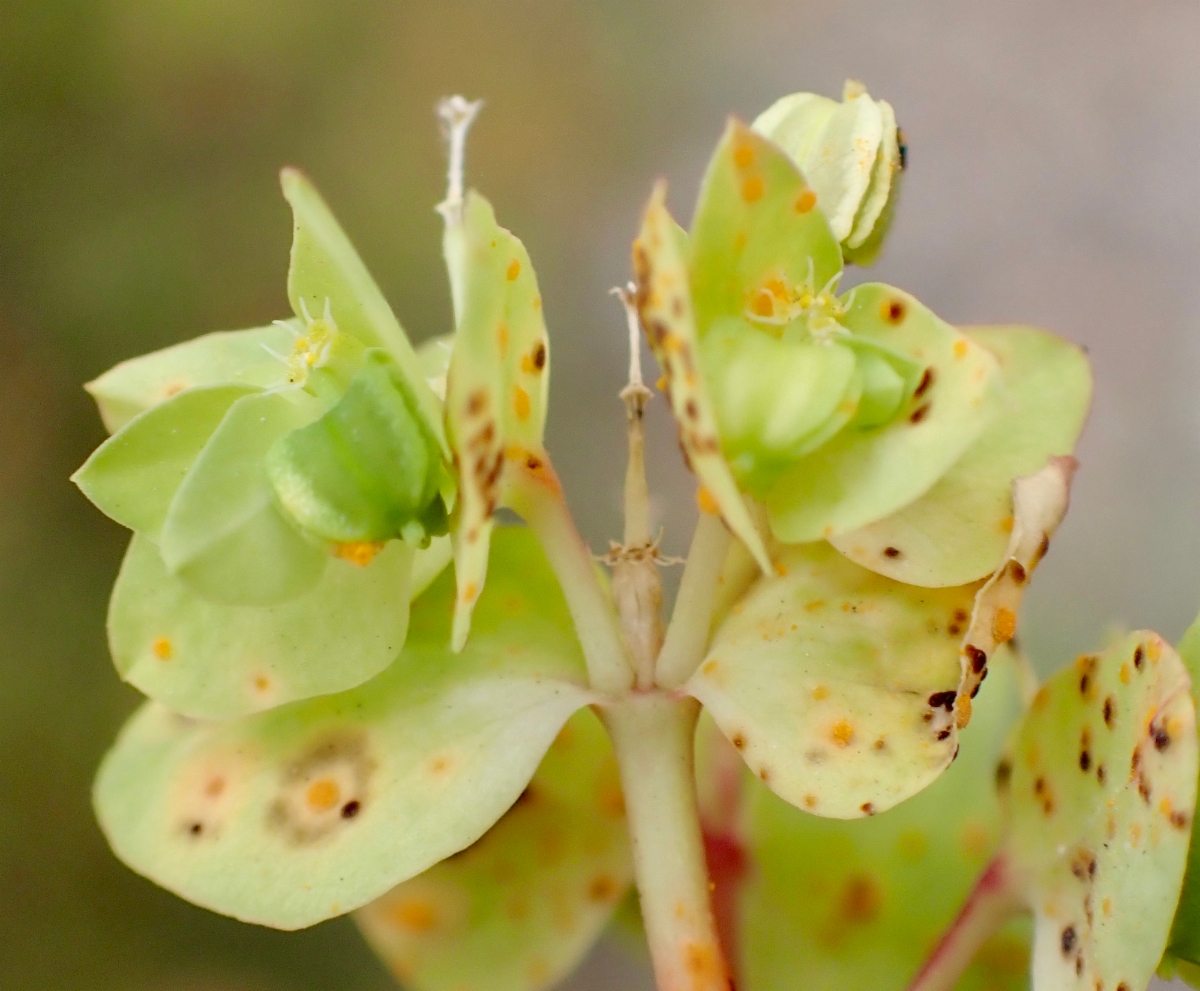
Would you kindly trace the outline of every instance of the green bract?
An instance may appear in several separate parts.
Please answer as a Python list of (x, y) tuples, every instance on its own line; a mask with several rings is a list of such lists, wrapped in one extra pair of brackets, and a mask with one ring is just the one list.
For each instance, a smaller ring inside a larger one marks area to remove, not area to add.
[(810, 184), (847, 261), (868, 266), (877, 257), (893, 217), (907, 155), (891, 104), (872, 99), (860, 82), (847, 81), (841, 103), (813, 93), (798, 93), (781, 98), (755, 120), (752, 128), (777, 143), (790, 155)]
[(632, 871), (616, 765), (602, 727), (590, 712), (579, 712), (566, 724), (520, 799), (492, 829), (466, 851), (399, 886), (358, 912), (357, 920), (368, 939), (403, 985), (416, 991), (460, 991), (469, 987), (491, 991), (537, 991), (565, 978), (594, 943), (629, 885)]
[(1185, 867), (1196, 799), (1197, 737), (1188, 675), (1177, 654), (1156, 635), (1145, 631), (1131, 634), (1100, 656), (1086, 656), (1048, 681), (1039, 692), (997, 772), (1011, 817), (1003, 857), (1035, 916), (1033, 990), (1145, 988), (1166, 947)]
[(393, 661), (405, 641), (410, 595), (418, 594), (449, 559), (447, 540), (418, 553), (418, 566), (413, 566), (413, 550), (401, 543), (389, 545), (367, 569), (342, 561), (331, 561), (311, 591), (276, 606), (254, 607), (220, 604), (197, 595), (186, 582), (168, 573), (153, 542), (141, 534), (132, 540), (113, 591), (108, 620), (110, 650), (121, 676), (151, 698), (182, 714), (202, 718), (229, 718), (291, 701), (341, 690), (370, 679)]
[[(642, 321), (664, 368), (689, 459), (725, 457), (740, 489), (765, 503), (774, 535), (787, 544), (833, 537), (888, 516), (925, 493), (961, 457), (997, 414), (1001, 381), (995, 358), (902, 292), (880, 284), (862, 286), (841, 297), (833, 295), (842, 267), (842, 253), (815, 195), (790, 158), (771, 142), (733, 121), (719, 145), (706, 176), (693, 223), (686, 272), (674, 259), (682, 249), (656, 193), (635, 251)], [(743, 499), (711, 464), (696, 470), (733, 530), (747, 540)]]
[[(804, 815), (750, 780), (744, 784), (747, 819), (743, 827), (749, 860), (743, 888), (738, 894), (736, 940), (741, 964), (739, 986), (754, 991), (864, 989), (901, 991), (908, 986), (942, 931), (952, 923), (976, 876), (994, 852), (1000, 836), (1000, 810), (993, 785), (995, 763), (1010, 728), (1021, 712), (1015, 657), (1002, 655), (992, 664), (992, 679), (970, 727), (962, 734), (959, 757), (933, 785), (882, 816), (867, 821), (839, 822)], [(962, 991), (1019, 991), (1027, 986), (1028, 928), (1018, 924), (1003, 930), (985, 944), (957, 986)]]
[(543, 441), (549, 380), (549, 345), (536, 278), (528, 253), (516, 236), (498, 225), (489, 201), (472, 190), (460, 204), (443, 204), (446, 222), (443, 251), (449, 273), (457, 328), (448, 371), (446, 406), (448, 431), (459, 471), (459, 500), (452, 529), (458, 589), (453, 636), (454, 649), (462, 648), (468, 634), (472, 608), (483, 587), (487, 569), (489, 536), (496, 507), (505, 504), (507, 462), (514, 462), (537, 473), (546, 469)]
[(975, 580), (993, 571), (1002, 557), (1012, 528), (1011, 479), (1033, 472), (1051, 456), (1069, 454), (1079, 436), (1091, 397), (1091, 376), (1086, 356), (1078, 347), (1037, 329), (1017, 327), (968, 328), (966, 335), (996, 355), (1006, 386), (998, 418), (927, 493), (893, 514), (863, 528), (829, 538), (831, 543), (855, 562), (906, 583), (927, 586), (955, 585)]
[(925, 788), (951, 763), (958, 748), (957, 732), (969, 722), (973, 702), (995, 649), (1015, 636), (1020, 599), (1050, 537), (1065, 513), (1072, 465), (1060, 458), (1033, 476), (1018, 480), (1013, 499), (1017, 514), (1005, 559), (988, 582), (941, 589), (924, 589), (899, 583), (850, 562), (824, 543), (782, 549), (775, 575), (762, 577), (715, 628), (706, 658), (685, 689), (702, 702), (754, 772), (786, 801), (815, 814), (836, 818), (873, 816)]
[(454, 584), (447, 573), (424, 595), (415, 610), (405, 651), (386, 672), (351, 692), (301, 702), (228, 723), (195, 722), (151, 702), (132, 718), (101, 767), (94, 794), (98, 816), (112, 847), (129, 866), (196, 903), (242, 919), (290, 930), (357, 908), (478, 839), (519, 796), (569, 715), (594, 699), (585, 686), (584, 666), (560, 592), (530, 534), (507, 528), (496, 536), (492, 582), (477, 607), (474, 638), (461, 655), (452, 659), (447, 648)]

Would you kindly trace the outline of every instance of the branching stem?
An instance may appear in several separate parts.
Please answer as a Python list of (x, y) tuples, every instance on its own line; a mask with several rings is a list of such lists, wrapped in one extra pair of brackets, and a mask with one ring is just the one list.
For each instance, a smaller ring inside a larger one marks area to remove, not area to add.
[(1008, 867), (1003, 855), (998, 855), (989, 864), (980, 877), (960, 912), (909, 986), (908, 991), (952, 991), (984, 942), (998, 931), (1004, 924), (1021, 911), (1023, 906), (1011, 881)]
[(512, 508), (520, 513), (539, 538), (562, 589), (585, 657), (592, 686), (605, 693), (618, 694), (631, 688), (634, 680), (633, 671), (612, 604), (602, 587), (591, 552), (579, 535), (557, 479), (548, 461), (539, 461), (537, 469), (515, 468), (510, 472)]
[(732, 538), (719, 516), (702, 510), (695, 529), (671, 620), (657, 664), (656, 684), (668, 689), (677, 688), (688, 679), (702, 660), (707, 644), (722, 571)]

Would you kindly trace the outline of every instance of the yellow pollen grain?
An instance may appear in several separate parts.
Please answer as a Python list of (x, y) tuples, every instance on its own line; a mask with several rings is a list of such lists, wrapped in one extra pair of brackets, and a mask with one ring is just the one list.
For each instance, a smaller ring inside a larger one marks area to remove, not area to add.
[(474, 601), (478, 593), (478, 588), (475, 582), (468, 582), (462, 591), (462, 599), (467, 602)]
[(961, 339), (955, 341), (953, 348), (954, 357), (958, 359), (965, 358), (969, 350), (969, 346), (965, 340)]
[(1155, 637), (1148, 641), (1146, 649), (1147, 654), (1152, 663), (1157, 663), (1161, 656), (1162, 642), (1159, 638)]
[(1004, 607), (1000, 607), (995, 614), (993, 622), (993, 634), (996, 641), (1001, 643), (1011, 641), (1016, 631), (1016, 617), (1013, 611)]
[(1105, 917), (1110, 917), (1112, 913), (1113, 907), (1112, 899), (1109, 896), (1103, 899), (1101, 907), (1102, 912)]
[(520, 385), (514, 386), (513, 395), (513, 404), (516, 415), (522, 421), (527, 420), (531, 412), (531, 401), (529, 395)]
[(782, 562), (776, 562), (774, 566), (776, 574), (781, 577), (788, 575), (788, 569), (786, 564)]
[(1121, 682), (1126, 685), (1130, 683), (1132, 675), (1130, 665), (1127, 663), (1123, 663), (1119, 671), (1119, 677)]
[(709, 490), (702, 485), (697, 491), (696, 500), (700, 510), (711, 515), (717, 515), (719, 512), (719, 506)]
[(152, 647), (152, 652), (157, 659), (164, 661), (170, 660), (173, 655), (173, 646), (170, 640), (165, 637), (161, 637), (154, 640)]
[(501, 357), (506, 357), (509, 340), (509, 331), (507, 325), (501, 324), (497, 330), (497, 341)]
[(255, 677), (253, 684), (256, 690), (261, 693), (265, 693), (270, 687), (270, 681), (265, 675), (259, 675)]
[(816, 685), (811, 692), (811, 696), (814, 701), (821, 701), (829, 696), (829, 689), (823, 685)]
[(811, 809), (816, 807), (817, 803), (817, 798), (811, 794), (806, 794), (803, 799), (805, 806)]
[(765, 190), (764, 182), (761, 177), (752, 175), (747, 177), (743, 182), (741, 188), (741, 195), (743, 200), (749, 204), (756, 202), (763, 197)]
[(855, 736), (855, 731), (853, 726), (848, 720), (839, 720), (831, 729), (830, 735), (835, 744), (841, 747), (846, 747), (851, 744)]
[(508, 281), (515, 281), (519, 276), (521, 269), (521, 265), (519, 260), (513, 259), (508, 266), (506, 272), (506, 277)]
[(718, 667), (718, 660), (714, 658), (705, 662), (701, 669), (703, 674), (707, 676), (711, 676), (714, 675)]
[(659, 377), (655, 384), (656, 389), (661, 392), (665, 392), (667, 389), (668, 380), (665, 374)]
[(365, 567), (383, 550), (384, 542), (376, 542), (359, 541), (334, 544), (334, 556), (360, 567)]
[(305, 801), (311, 809), (317, 812), (326, 812), (335, 806), (340, 798), (340, 790), (336, 782), (328, 778), (322, 778), (310, 784), (305, 794)]
[(755, 151), (752, 145), (744, 143), (737, 146), (734, 151), (733, 157), (735, 165), (740, 169), (747, 169), (754, 163), (755, 155)]
[(1001, 520), (999, 525), (1002, 532), (1007, 533), (1011, 533), (1013, 528), (1014, 522), (1013, 517), (1009, 516)]
[(816, 196), (811, 190), (805, 189), (798, 197), (795, 202), (794, 206), (797, 213), (802, 215), (810, 212), (816, 203)]

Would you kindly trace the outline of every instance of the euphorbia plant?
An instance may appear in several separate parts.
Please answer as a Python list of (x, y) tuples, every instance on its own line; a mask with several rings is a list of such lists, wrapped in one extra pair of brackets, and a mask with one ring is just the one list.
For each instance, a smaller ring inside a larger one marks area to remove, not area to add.
[[(1035, 987), (1143, 988), (1158, 965), (1187, 974), (1200, 958), (1190, 886), (1180, 900), (1196, 797), (1197, 747), (1188, 670), (1156, 634), (1133, 634), (1039, 687), (1013, 643), (1021, 598), (1065, 511), (1091, 385), (1086, 360), (1076, 347), (1030, 327), (953, 328), (904, 291), (876, 283), (841, 288), (844, 264), (873, 261), (891, 224), (907, 152), (890, 106), (849, 83), (841, 102), (803, 93), (783, 98), (749, 127), (731, 120), (710, 162), (689, 232), (670, 218), (661, 185), (650, 198), (633, 250), (635, 281), (621, 291), (631, 335), (624, 532), (599, 565), (577, 533), (545, 443), (551, 348), (532, 260), (479, 193), (463, 190), (464, 138), (479, 106), (454, 97), (440, 108), (451, 149), (443, 247), (453, 300), (454, 331), (414, 348), (326, 205), (298, 171), (282, 177), (296, 219), (288, 291), (294, 315), (266, 328), (209, 335), (120, 365), (88, 386), (112, 435), (74, 477), (100, 509), (135, 532), (110, 605), (109, 636), (119, 673), (149, 696), (100, 767), (97, 814), (115, 852), (134, 869), (197, 904), (253, 923), (297, 929), (349, 911), (404, 985), (436, 991), (541, 989), (567, 974), (598, 936), (632, 883), (660, 989), (803, 988), (1023, 984), (1027, 936), (1010, 921), (1028, 908), (1036, 917), (1032, 973)], [(639, 331), (647, 333), (696, 483), (700, 513), (669, 622), (663, 621), (658, 542), (650, 529), (642, 429), (650, 398), (638, 357)], [(504, 507), (525, 526), (497, 523)]]

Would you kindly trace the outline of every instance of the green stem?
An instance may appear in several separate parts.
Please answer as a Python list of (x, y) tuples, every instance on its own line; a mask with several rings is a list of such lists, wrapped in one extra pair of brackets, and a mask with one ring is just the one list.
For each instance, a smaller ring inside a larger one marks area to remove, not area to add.
[(659, 991), (730, 991), (732, 986), (716, 928), (695, 793), (693, 761), (695, 727), (700, 705), (690, 698), (677, 698), (656, 692), (631, 695), (601, 712), (612, 739), (621, 774), (641, 909)]
[(694, 672), (702, 660), (708, 643), (714, 607), (717, 600), (722, 569), (731, 543), (731, 536), (718, 515), (702, 511), (696, 525), (667, 634), (657, 662), (656, 683), (667, 689), (673, 689), (683, 684)]
[(605, 693), (619, 694), (633, 686), (634, 675), (611, 600), (601, 585), (591, 553), (578, 533), (559, 484), (548, 462), (543, 462), (534, 472), (523, 468), (512, 471), (511, 505), (525, 520), (538, 537), (563, 591), (585, 659), (592, 687)]

